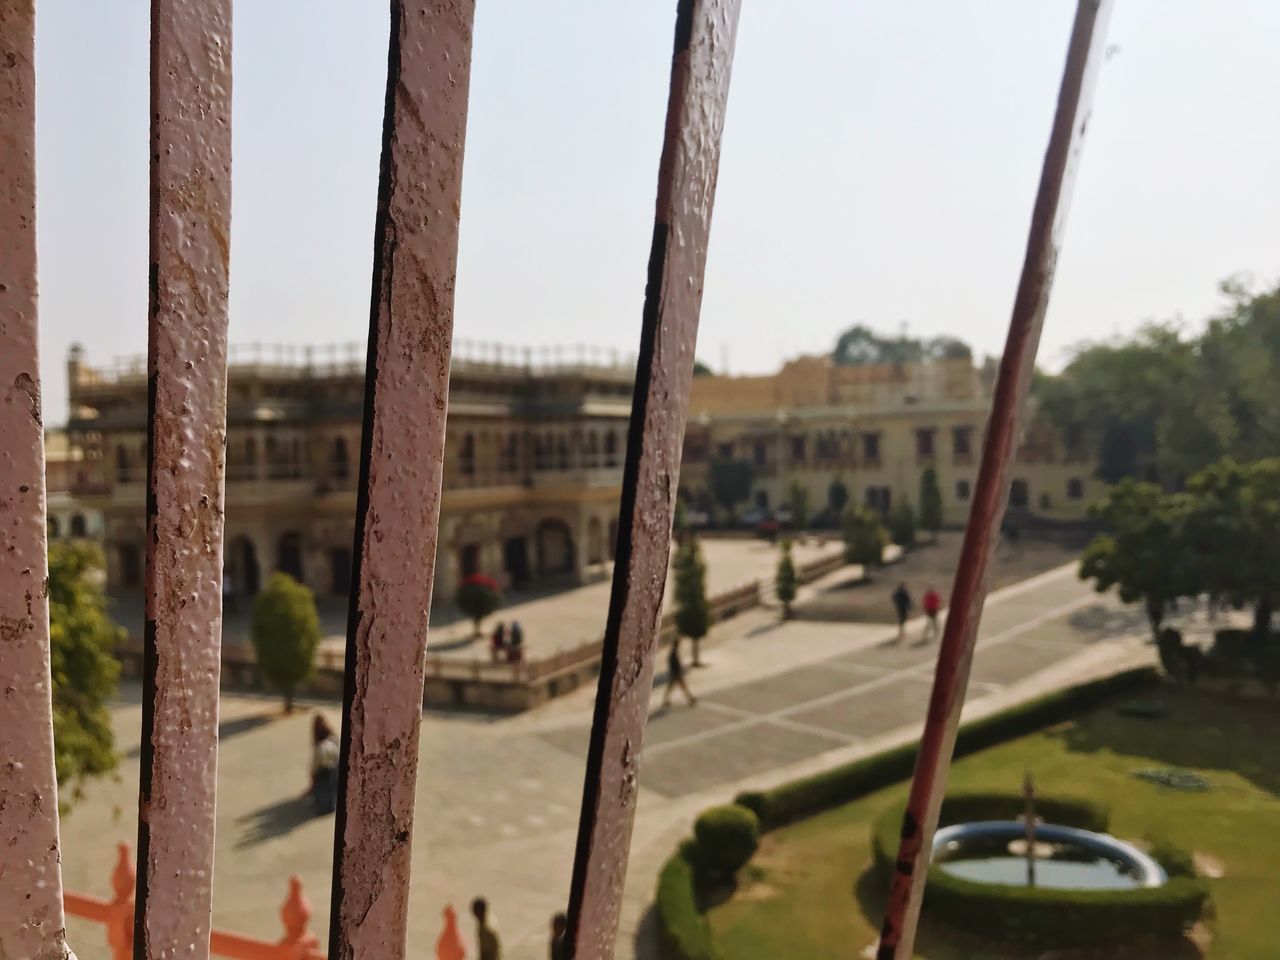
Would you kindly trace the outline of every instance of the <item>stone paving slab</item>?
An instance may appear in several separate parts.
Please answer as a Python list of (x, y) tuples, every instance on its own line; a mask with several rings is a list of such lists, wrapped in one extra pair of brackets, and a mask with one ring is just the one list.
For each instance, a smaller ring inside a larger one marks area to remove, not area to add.
[(788, 714), (790, 719), (845, 734), (865, 738), (912, 724), (923, 725), (931, 684), (930, 677), (910, 675), (899, 678), (892, 684), (865, 691), (853, 691), (848, 696)]
[(976, 650), (970, 678), (971, 682), (979, 682), (1006, 685), (1019, 681), (1053, 664), (1061, 661), (1071, 654), (1071, 649), (1059, 644), (1052, 644), (1032, 639), (1020, 639)]
[(837, 670), (825, 665), (808, 666), (767, 677), (757, 681), (710, 694), (703, 699), (752, 713), (768, 713), (852, 687), (880, 675), (879, 671), (861, 670), (855, 666), (842, 665)]

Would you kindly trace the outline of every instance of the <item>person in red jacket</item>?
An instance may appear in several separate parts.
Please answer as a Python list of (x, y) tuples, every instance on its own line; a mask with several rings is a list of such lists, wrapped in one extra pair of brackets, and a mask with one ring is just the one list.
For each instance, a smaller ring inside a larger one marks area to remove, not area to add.
[(932, 583), (923, 595), (921, 601), (922, 609), (926, 619), (925, 626), (921, 641), (923, 644), (931, 639), (937, 640), (940, 635), (940, 629), (938, 619), (941, 602), (941, 598)]

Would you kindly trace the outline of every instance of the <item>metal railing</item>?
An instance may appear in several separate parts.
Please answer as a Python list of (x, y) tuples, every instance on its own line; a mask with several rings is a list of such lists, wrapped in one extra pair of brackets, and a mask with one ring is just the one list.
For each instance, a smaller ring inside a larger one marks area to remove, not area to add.
[[(505, 352), (454, 353), (452, 322), (474, 1), (393, 0), (368, 349), (329, 362), (369, 379), (357, 497), (352, 603), (348, 630), (329, 951), (331, 957), (400, 960), (406, 956), (409, 868), (427, 631), (438, 529), (449, 368), (459, 362), (510, 370)], [(149, 385), (145, 666), (133, 954), (139, 958), (207, 958), (220, 942), (210, 929), (216, 777), (227, 361), (227, 324), (231, 158), (231, 0), (152, 0), (149, 359), (83, 377), (146, 378)], [(679, 0), (647, 284), (636, 363), (600, 366), (636, 380), (622, 489), (613, 589), (604, 636), (569, 903), (567, 953), (578, 960), (604, 960), (613, 954), (637, 794), (683, 437), (739, 3), (735, 0)], [(0, 381), (10, 393), (0, 408), (0, 492), (7, 519), (0, 534), (0, 670), (10, 683), (0, 702), (1, 805), (0, 942), (10, 957), (66, 957), (50, 694), (44, 482), (37, 348), (34, 144), (34, 2), (0, 3), (0, 171), (7, 197), (0, 209)], [(1033, 365), (1109, 6), (1104, 0), (1080, 0), (985, 445), (879, 948), (880, 960), (909, 958), (931, 840), (964, 696), (992, 538), (1003, 515), (1018, 418)], [(601, 359), (552, 353), (537, 360), (540, 370), (588, 369)], [(278, 368), (312, 370), (289, 355)]]

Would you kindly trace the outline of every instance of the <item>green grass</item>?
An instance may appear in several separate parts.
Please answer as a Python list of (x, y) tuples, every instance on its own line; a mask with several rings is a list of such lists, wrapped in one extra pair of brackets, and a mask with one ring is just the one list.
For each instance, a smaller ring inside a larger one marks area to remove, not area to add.
[[(1280, 797), (1280, 747), (1276, 747), (1280, 712), (1273, 703), (1245, 703), (1171, 690), (1160, 694), (1169, 711), (1164, 719), (1127, 718), (1108, 705), (1078, 719), (970, 756), (954, 765), (949, 783), (957, 789), (1019, 789), (1024, 771), (1030, 769), (1043, 792), (1096, 798), (1112, 807), (1112, 833), (1131, 840), (1156, 835), (1220, 862), (1224, 876), (1209, 881), (1216, 915), (1207, 923), (1212, 938), (1205, 955), (1213, 960), (1271, 960), (1280, 955)], [(773, 960), (780, 957), (829, 960), (854, 958), (877, 937), (883, 891), (870, 874), (870, 825), (888, 805), (905, 797), (904, 783), (767, 834), (733, 895), (709, 909), (710, 928), (726, 960)], [(955, 938), (925, 925), (917, 944), (917, 955), (934, 960), (1023, 960), (1023, 956)], [(1204, 774), (1214, 786), (1206, 792), (1181, 792), (1134, 778), (1133, 771), (1153, 767), (1184, 767)], [(1199, 953), (1190, 944), (1159, 952), (1170, 960), (1197, 957)], [(1141, 951), (1105, 958), (1111, 960), (1149, 955)]]

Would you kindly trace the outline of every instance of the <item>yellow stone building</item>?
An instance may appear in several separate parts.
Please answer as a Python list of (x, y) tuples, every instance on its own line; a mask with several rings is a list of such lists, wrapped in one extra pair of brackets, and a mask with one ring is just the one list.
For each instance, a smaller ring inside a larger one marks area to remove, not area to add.
[[(851, 501), (884, 510), (904, 500), (917, 509), (921, 474), (930, 465), (938, 472), (947, 524), (963, 524), (970, 505), (990, 403), (993, 372), (977, 369), (968, 357), (926, 363), (888, 366), (837, 366), (825, 357), (805, 357), (786, 363), (776, 374), (761, 376), (700, 376), (693, 382), (681, 485), (686, 497), (702, 505), (711, 503), (708, 474), (712, 458), (728, 458), (749, 461), (755, 469), (752, 496), (742, 509), (773, 510), (784, 504), (788, 487), (795, 481), (807, 488), (812, 513), (826, 507), (831, 483), (839, 477), (846, 487)], [(1080, 519), (1104, 486), (1093, 477), (1095, 463), (1069, 458), (1055, 431), (1030, 410), (1012, 473), (1010, 508), (1013, 513), (1062, 520)]]
[[(601, 571), (612, 556), (635, 363), (594, 351), (528, 351), (478, 346), (456, 353), (452, 373), (435, 596), (449, 599), (461, 575), (482, 571), (511, 586), (539, 582), (579, 582)], [(364, 395), (365, 354), (357, 348), (258, 348), (234, 352), (229, 366), (225, 557), (229, 587), (241, 595), (255, 592), (271, 571), (287, 571), (320, 593), (341, 594), (349, 591)], [(68, 358), (71, 411), (67, 434), (78, 459), (71, 487), (78, 504), (101, 514), (110, 588), (126, 590), (141, 586), (144, 562), (147, 387), (144, 358), (127, 359), (108, 366), (89, 366), (77, 347)]]

